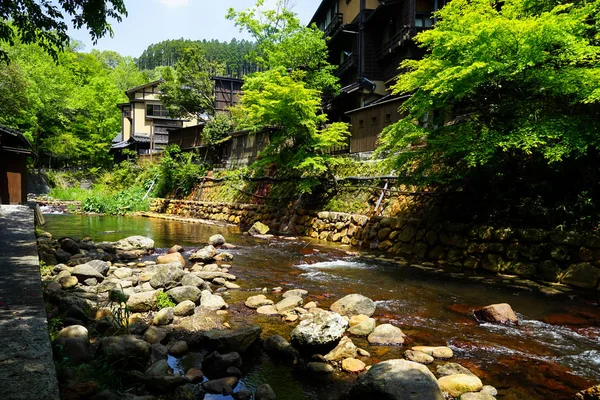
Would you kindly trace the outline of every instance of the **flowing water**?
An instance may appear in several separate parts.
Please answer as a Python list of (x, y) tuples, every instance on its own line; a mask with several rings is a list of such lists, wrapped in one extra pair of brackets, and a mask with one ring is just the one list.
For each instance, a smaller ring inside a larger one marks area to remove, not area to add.
[[(243, 300), (253, 294), (245, 290), (264, 287), (305, 288), (310, 294), (307, 301), (314, 300), (324, 309), (345, 294), (360, 293), (377, 301), (376, 317), (379, 323), (389, 322), (400, 327), (409, 338), (403, 347), (370, 346), (364, 339), (352, 338), (357, 346), (367, 349), (372, 356), (368, 363), (401, 357), (406, 348), (415, 345), (449, 345), (455, 352), (453, 360), (469, 368), (486, 383), (499, 389), (499, 399), (571, 399), (576, 391), (600, 383), (600, 302), (597, 293), (571, 294), (551, 297), (523, 287), (512, 286), (495, 278), (426, 271), (375, 258), (357, 258), (346, 254), (348, 248), (330, 246), (310, 240), (282, 238), (266, 241), (241, 235), (237, 227), (211, 226), (137, 217), (46, 215), (46, 229), (55, 236), (91, 237), (96, 241), (113, 241), (132, 235), (141, 235), (153, 238), (159, 253), (177, 243), (190, 250), (200, 248), (214, 233), (220, 233), (239, 247), (231, 252), (234, 256), (232, 269), (244, 291), (232, 292), (226, 300), (231, 306), (229, 319), (232, 325), (249, 321), (263, 326), (263, 336), (278, 333), (287, 338), (294, 325), (280, 322), (278, 318), (261, 316), (243, 306)], [(267, 381), (281, 399), (341, 399), (355, 377), (344, 374), (315, 378), (274, 363), (258, 351), (244, 367), (242, 381), (238, 387), (252, 389)], [(499, 302), (508, 302), (519, 315), (521, 322), (518, 326), (505, 326), (475, 322), (471, 309)], [(170, 359), (171, 365), (179, 370), (201, 363), (202, 354), (192, 354), (180, 360)], [(207, 399), (216, 399), (222, 396), (207, 396)]]

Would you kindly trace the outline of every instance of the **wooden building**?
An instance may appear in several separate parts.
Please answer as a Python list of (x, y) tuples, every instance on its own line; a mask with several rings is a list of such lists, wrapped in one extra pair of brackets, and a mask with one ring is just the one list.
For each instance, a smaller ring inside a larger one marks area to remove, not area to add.
[(243, 79), (216, 76), (212, 78), (214, 83), (215, 111), (220, 112), (227, 111), (232, 106), (238, 103), (242, 93)]
[(419, 59), (424, 55), (424, 51), (416, 46), (412, 39), (420, 31), (431, 28), (434, 23), (433, 13), (445, 5), (450, 0), (323, 0), (311, 20), (328, 36), (329, 62), (338, 66), (336, 73), (342, 86), (340, 95), (330, 101), (327, 107), (330, 121), (352, 122), (349, 153), (375, 151), (378, 137), (384, 127), (401, 119), (397, 109), (400, 104), (399, 100), (393, 100), (390, 89), (401, 62), (407, 59)]
[(22, 133), (2, 125), (0, 125), (0, 204), (23, 204), (27, 202), (27, 159), (34, 153), (30, 143)]

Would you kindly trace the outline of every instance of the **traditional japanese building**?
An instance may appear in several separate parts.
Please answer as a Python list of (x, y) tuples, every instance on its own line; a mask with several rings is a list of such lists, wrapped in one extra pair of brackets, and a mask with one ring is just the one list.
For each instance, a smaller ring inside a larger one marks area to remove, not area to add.
[(31, 144), (22, 133), (2, 125), (0, 125), (0, 204), (22, 204), (27, 202), (27, 159), (34, 154)]

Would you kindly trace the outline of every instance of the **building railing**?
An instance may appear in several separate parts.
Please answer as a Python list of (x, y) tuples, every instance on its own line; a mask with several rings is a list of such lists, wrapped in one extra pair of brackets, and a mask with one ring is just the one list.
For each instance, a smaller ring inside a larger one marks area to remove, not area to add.
[(343, 24), (343, 14), (341, 13), (337, 13), (333, 16), (332, 20), (324, 30), (325, 36), (332, 37)]
[(376, 57), (378, 60), (383, 58), (390, 54), (397, 48), (403, 45), (408, 41), (412, 39), (419, 31), (424, 29), (414, 27), (405, 26), (395, 34), (387, 41), (383, 44), (380, 50), (376, 53)]
[(351, 68), (356, 66), (358, 63), (358, 55), (353, 54), (347, 57), (346, 57), (344, 61), (340, 64), (336, 72), (337, 77), (341, 76)]

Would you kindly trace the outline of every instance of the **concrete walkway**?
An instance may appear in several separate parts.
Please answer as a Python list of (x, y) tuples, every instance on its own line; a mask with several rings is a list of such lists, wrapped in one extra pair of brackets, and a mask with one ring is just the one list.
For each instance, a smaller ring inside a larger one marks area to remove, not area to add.
[(0, 399), (23, 400), (39, 399), (48, 400), (60, 400), (56, 375), (48, 333), (46, 316), (42, 294), (39, 266), (34, 229), (34, 211), (26, 206), (15, 206), (1, 205), (0, 210)]

